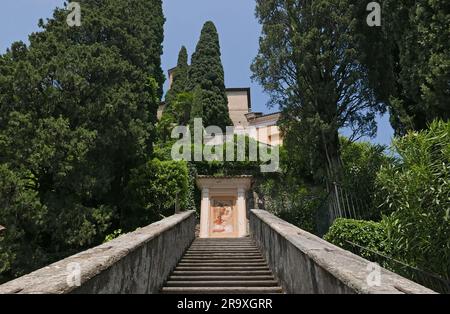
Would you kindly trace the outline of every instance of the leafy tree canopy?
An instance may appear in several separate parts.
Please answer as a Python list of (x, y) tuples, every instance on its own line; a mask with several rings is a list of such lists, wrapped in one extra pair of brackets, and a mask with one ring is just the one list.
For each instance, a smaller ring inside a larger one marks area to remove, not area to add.
[(102, 241), (107, 230), (119, 226), (123, 217), (120, 210), (125, 188), (134, 169), (147, 161), (151, 153), (156, 112), (162, 93), (163, 78), (161, 63), (164, 19), (160, 0), (103, 0), (80, 0), (82, 8), (81, 27), (69, 27), (66, 22), (68, 11), (64, 9), (55, 9), (53, 18), (39, 23), (43, 31), (31, 34), (29, 47), (18, 41), (0, 59), (0, 197), (3, 202), (0, 208), (0, 223), (9, 229), (1, 243), (1, 253), (0, 275), (9, 278), (23, 273)]

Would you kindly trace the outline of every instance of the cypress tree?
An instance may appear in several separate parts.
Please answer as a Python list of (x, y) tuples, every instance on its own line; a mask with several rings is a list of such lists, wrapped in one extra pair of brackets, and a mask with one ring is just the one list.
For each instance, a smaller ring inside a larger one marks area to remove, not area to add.
[(193, 98), (190, 117), (191, 115), (191, 127), (193, 127), (192, 123), (193, 123), (194, 118), (197, 118), (205, 116), (204, 115), (203, 96), (204, 98), (203, 92), (199, 85), (197, 85), (192, 92)]
[(173, 81), (170, 89), (167, 93), (165, 98), (166, 110), (173, 108), (173, 103), (176, 99), (179, 94), (189, 91), (189, 74), (188, 55), (186, 47), (182, 46), (178, 56), (178, 60), (177, 65), (173, 73)]
[[(358, 46), (360, 62), (369, 70), (369, 78), (377, 97), (389, 106), (391, 124), (397, 135), (403, 136), (410, 130), (425, 130), (434, 119), (442, 119), (447, 122), (450, 118), (450, 29), (449, 25), (450, 17), (450, 8), (448, 0), (437, 0), (433, 1), (423, 0), (412, 1), (406, 0), (383, 0), (382, 5), (383, 27), (368, 27), (364, 19), (356, 19), (361, 25), (357, 25), (355, 37), (359, 39)], [(354, 16), (359, 16), (365, 12), (367, 4), (361, 3), (356, 6), (359, 10)]]
[(193, 90), (198, 86), (202, 92), (197, 92), (201, 98), (200, 100), (202, 108), (202, 116), (198, 116), (199, 109), (191, 114), (191, 119), (199, 117), (203, 119), (204, 125), (216, 125), (220, 127), (224, 130), (226, 126), (231, 126), (233, 125), (229, 115), (228, 106), (228, 102), (225, 89), (224, 76), (224, 72), (221, 60), (221, 56), (219, 38), (216, 28), (213, 22), (209, 21), (204, 24), (199, 41), (197, 45), (195, 53), (193, 55), (190, 70), (190, 89)]

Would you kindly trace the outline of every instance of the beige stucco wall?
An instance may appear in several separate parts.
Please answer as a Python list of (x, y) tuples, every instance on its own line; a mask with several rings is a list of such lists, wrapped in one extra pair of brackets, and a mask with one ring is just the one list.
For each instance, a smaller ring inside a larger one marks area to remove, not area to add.
[(256, 128), (257, 132), (249, 132), (250, 136), (258, 141), (269, 145), (274, 146), (282, 145), (282, 139), (280, 130), (277, 125), (278, 119), (279, 121), (280, 115), (278, 114), (273, 114), (269, 115), (266, 115), (253, 120), (249, 124), (248, 128)]
[(168, 72), (169, 90), (170, 89), (173, 83), (173, 79), (174, 69), (170, 69)]
[(157, 119), (159, 120), (161, 119), (165, 108), (165, 104), (163, 103), (159, 105), (157, 112)]
[(238, 91), (227, 91), (228, 105), (230, 117), (235, 127), (238, 126), (246, 127), (248, 124), (247, 120), (245, 116), (249, 111), (248, 94), (246, 90)]
[(282, 142), (279, 127), (275, 125), (271, 125), (273, 126), (265, 126), (258, 128), (258, 135), (256, 139), (257, 140), (262, 143), (264, 143), (273, 146), (277, 146), (282, 144)]

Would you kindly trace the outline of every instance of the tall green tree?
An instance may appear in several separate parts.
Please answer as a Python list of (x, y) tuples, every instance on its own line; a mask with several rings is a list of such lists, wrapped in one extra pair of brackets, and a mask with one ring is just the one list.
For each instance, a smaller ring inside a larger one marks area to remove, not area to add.
[(174, 125), (187, 125), (189, 122), (193, 96), (189, 89), (189, 70), (187, 49), (183, 46), (179, 52), (177, 65), (173, 73), (173, 80), (170, 88), (166, 94), (164, 110), (163, 114), (157, 126), (160, 142), (165, 143), (170, 137)]
[(80, 27), (69, 27), (66, 21), (69, 12), (65, 8), (55, 10), (52, 18), (39, 24), (43, 30), (30, 36), (30, 46), (16, 42), (0, 59), (0, 182), (10, 188), (0, 191), (1, 204), (0, 211), (0, 223), (9, 229), (0, 245), (9, 254), (7, 260), (1, 260), (0, 271), (9, 278), (23, 273), (102, 241), (107, 230), (119, 226), (125, 213), (121, 211), (125, 188), (133, 170), (146, 162), (151, 154), (157, 107), (162, 95), (163, 75), (161, 64), (164, 19), (161, 0), (103, 0), (80, 0), (82, 15)]
[(179, 52), (177, 65), (173, 73), (173, 81), (171, 87), (167, 93), (165, 99), (165, 111), (171, 114), (174, 114), (174, 102), (176, 102), (178, 95), (189, 91), (189, 74), (188, 55), (186, 47), (183, 46)]
[[(369, 78), (378, 98), (388, 104), (391, 115), (391, 123), (397, 135), (405, 135), (408, 130), (422, 130), (428, 127), (429, 123), (437, 118), (448, 120), (450, 116), (450, 43), (448, 39), (450, 35), (449, 23), (450, 19), (450, 3), (445, 0), (383, 0), (382, 5), (382, 22), (381, 27), (368, 27), (363, 19), (359, 19), (355, 34), (359, 39), (358, 46), (361, 61), (369, 70)], [(365, 4), (359, 4), (357, 14), (365, 15)]]
[(308, 167), (307, 175), (312, 181), (326, 182), (331, 193), (330, 184), (340, 179), (342, 165), (340, 156), (339, 129), (346, 127), (352, 129), (354, 138), (363, 135), (374, 135), (376, 130), (375, 117), (377, 112), (384, 112), (384, 107), (382, 103), (377, 102), (368, 82), (367, 69), (357, 61), (358, 52), (355, 48), (354, 30), (356, 25), (355, 8), (350, 1), (336, 0), (303, 1), (297, 0), (257, 0), (256, 14), (262, 26), (259, 52), (252, 66), (253, 76), (271, 96), (271, 104), (280, 106), (283, 113), (280, 125), (285, 135), (285, 143), (291, 157), (303, 159), (299, 163)]
[(196, 118), (203, 118), (204, 125), (216, 125), (220, 127), (224, 130), (226, 126), (231, 126), (233, 125), (229, 115), (228, 106), (228, 102), (225, 88), (224, 71), (221, 60), (221, 55), (218, 32), (213, 22), (209, 21), (204, 24), (202, 29), (200, 39), (197, 45), (191, 61), (191, 65), (189, 73), (190, 85), (190, 90), (195, 90), (197, 86), (201, 89), (200, 95), (202, 99), (200, 101), (203, 108), (201, 116), (197, 114), (198, 110), (191, 115), (191, 119)]

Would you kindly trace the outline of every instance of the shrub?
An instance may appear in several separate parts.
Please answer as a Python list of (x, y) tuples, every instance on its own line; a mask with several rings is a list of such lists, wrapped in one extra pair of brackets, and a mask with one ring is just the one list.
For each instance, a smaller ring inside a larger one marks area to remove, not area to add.
[(376, 180), (377, 174), (382, 167), (392, 164), (393, 158), (386, 155), (386, 147), (381, 145), (376, 145), (365, 142), (351, 142), (345, 138), (341, 138), (341, 156), (343, 164), (342, 186), (357, 206), (354, 208), (356, 216), (351, 217), (357, 219), (373, 220), (377, 221), (381, 220), (381, 212), (378, 206), (376, 197), (374, 197), (376, 189)]
[(413, 132), (404, 137), (394, 141), (394, 146), (399, 156), (399, 164), (383, 168), (378, 175), (377, 181), (383, 201), (381, 207), (387, 213), (391, 213), (389, 217), (385, 219), (394, 256), (412, 266), (439, 274), (448, 278), (450, 274), (450, 122), (434, 122), (428, 130), (419, 133)]
[[(353, 252), (371, 261), (383, 264), (379, 256), (371, 251), (386, 254), (388, 253), (387, 231), (383, 223), (370, 221), (337, 218), (325, 236), (324, 239), (342, 248)], [(368, 250), (361, 249), (351, 243), (367, 248)]]
[(158, 159), (153, 159), (132, 172), (132, 176), (128, 185), (124, 207), (127, 212), (125, 220), (122, 224), (127, 231), (150, 224), (166, 216), (174, 214), (177, 199), (181, 211), (189, 207), (189, 175), (187, 163), (183, 162), (169, 161), (161, 161)]

